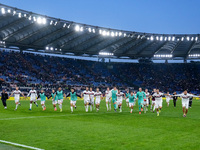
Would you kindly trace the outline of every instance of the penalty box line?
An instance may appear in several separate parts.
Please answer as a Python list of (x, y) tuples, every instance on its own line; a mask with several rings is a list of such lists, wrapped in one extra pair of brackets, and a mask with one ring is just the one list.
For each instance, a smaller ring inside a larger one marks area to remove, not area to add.
[[(82, 116), (86, 115), (84, 116), (91, 115), (106, 114), (116, 114), (114, 113), (118, 114), (122, 114), (123, 113), (113, 112), (104, 112), (100, 113), (89, 113), (75, 114), (71, 114), (59, 115), (45, 116), (38, 116), (24, 117), (9, 118), (1, 118), (0, 121), (11, 120), (26, 119), (42, 118), (48, 118), (55, 117), (70, 116), (81, 116), (82, 114)], [(122, 111), (125, 112), (130, 112), (128, 111)]]
[(27, 148), (25, 149), (39, 150), (45, 150), (43, 149), (42, 149), (34, 147), (21, 144), (11, 142), (3, 140), (0, 140), (0, 143), (3, 143), (16, 146), (18, 147)]

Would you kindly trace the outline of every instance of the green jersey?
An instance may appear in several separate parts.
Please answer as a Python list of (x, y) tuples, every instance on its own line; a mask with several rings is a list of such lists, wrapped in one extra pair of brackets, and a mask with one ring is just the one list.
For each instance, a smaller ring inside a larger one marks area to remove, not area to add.
[(39, 95), (41, 99), (41, 101), (45, 101), (46, 99), (45, 93), (40, 93)]
[(57, 94), (58, 100), (64, 99), (63, 98), (63, 91), (61, 90), (62, 91), (57, 91), (56, 96)]
[[(51, 93), (52, 99), (54, 99), (56, 102), (58, 100), (58, 96), (56, 94), (56, 97), (55, 94), (57, 93)], [(55, 96), (55, 100), (54, 97), (54, 95)]]
[(143, 101), (146, 97), (146, 95), (144, 91), (140, 91), (142, 92), (138, 91), (136, 95), (136, 96), (138, 99), (138, 101)]
[(72, 93), (71, 91), (70, 93), (71, 101), (77, 101), (77, 97), (76, 92)]
[(131, 93), (126, 93), (126, 98), (129, 98), (130, 94)]
[(117, 99), (117, 95), (116, 95), (118, 91), (113, 89), (111, 92), (112, 96), (112, 100), (116, 100)]
[(129, 103), (133, 103), (135, 101), (136, 97), (133, 95), (134, 96), (129, 95), (128, 97), (129, 99)]

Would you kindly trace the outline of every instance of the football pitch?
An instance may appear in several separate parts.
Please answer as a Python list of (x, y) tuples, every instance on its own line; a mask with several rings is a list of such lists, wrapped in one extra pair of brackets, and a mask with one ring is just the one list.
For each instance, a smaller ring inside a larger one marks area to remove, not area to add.
[[(181, 101), (179, 98), (176, 109), (174, 108), (171, 100), (168, 108), (164, 99), (163, 104), (163, 109), (158, 118), (156, 114), (148, 111), (145, 115), (143, 111), (139, 116), (138, 109), (138, 105), (135, 106), (132, 114), (129, 113), (130, 109), (126, 107), (125, 100), (123, 104), (123, 112), (114, 112), (112, 105), (112, 111), (107, 112), (106, 109), (105, 101), (101, 101), (100, 107), (100, 111), (96, 113), (96, 110), (86, 113), (83, 102), (82, 100), (77, 101), (77, 107), (71, 115), (69, 100), (65, 100), (63, 106), (63, 112), (54, 112), (51, 101), (46, 101), (47, 110), (43, 111), (40, 104), (37, 108), (34, 104), (32, 111), (29, 111), (29, 101), (21, 101), (22, 106), (19, 106), (17, 111), (14, 111), (15, 106), (14, 101), (8, 101), (8, 109), (4, 111), (2, 104), (0, 106), (0, 140), (7, 141), (46, 150), (58, 150), (77, 149), (103, 150), (121, 149), (166, 150), (189, 149), (200, 150), (200, 100), (193, 100), (193, 106), (189, 110), (187, 117), (183, 119), (182, 114)], [(0, 150), (20, 150), (24, 148), (16, 146), (10, 144), (0, 143)]]

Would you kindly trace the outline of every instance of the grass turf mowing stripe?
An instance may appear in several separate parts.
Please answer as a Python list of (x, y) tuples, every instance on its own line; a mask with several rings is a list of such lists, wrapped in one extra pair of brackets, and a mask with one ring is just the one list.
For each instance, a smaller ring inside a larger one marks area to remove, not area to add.
[[(114, 114), (119, 112), (100, 112), (98, 113), (88, 113), (76, 114), (72, 114), (60, 115), (46, 116), (38, 116), (24, 117), (10, 118), (6, 118), (0, 119), (0, 121), (3, 120), (14, 120), (23, 119), (27, 119), (42, 118), (46, 118), (51, 117), (49, 118), (53, 117), (57, 117), (68, 116), (73, 116), (86, 115), (84, 116), (88, 115), (92, 115), (105, 114), (109, 114), (107, 113)], [(122, 111), (125, 112), (130, 112), (128, 111)], [(120, 114), (122, 114), (121, 112)]]
[(3, 143), (13, 145), (19, 147), (30, 149), (35, 150), (45, 150), (43, 149), (38, 148), (25, 145), (11, 142), (2, 140), (0, 140), (0, 143)]

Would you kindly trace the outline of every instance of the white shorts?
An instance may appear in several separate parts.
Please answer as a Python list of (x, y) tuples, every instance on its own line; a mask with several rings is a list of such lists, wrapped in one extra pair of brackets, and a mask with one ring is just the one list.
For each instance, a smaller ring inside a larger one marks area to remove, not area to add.
[(19, 101), (19, 99), (15, 99), (15, 103), (18, 103)]
[(36, 102), (36, 99), (32, 99), (31, 97), (30, 101), (32, 102)]
[(76, 101), (72, 101), (71, 99), (70, 104), (72, 104), (74, 107), (76, 105)]
[(110, 102), (109, 103), (111, 102), (111, 98), (106, 97), (106, 102)]
[(182, 100), (182, 107), (185, 107), (187, 110), (189, 106), (189, 100)]
[(170, 99), (171, 98), (166, 98), (166, 102), (169, 103)]
[(155, 101), (152, 100), (152, 105), (155, 105)]
[(129, 103), (129, 98), (127, 98), (126, 101), (126, 103)]
[(90, 104), (92, 104), (93, 106), (94, 102), (94, 98), (91, 98), (90, 100)]
[(100, 104), (101, 99), (100, 101), (100, 99), (96, 99), (95, 104)]
[(134, 106), (134, 102), (130, 102), (132, 103), (129, 102), (129, 108), (130, 107)]
[(52, 103), (54, 105), (58, 104), (58, 101), (57, 100), (53, 100)]
[(45, 101), (41, 101), (41, 105), (44, 105), (45, 103)]
[(122, 103), (122, 100), (118, 100), (117, 103), (119, 105), (123, 104)]
[(62, 104), (63, 103), (63, 99), (59, 99), (58, 102), (58, 104)]
[(146, 101), (143, 102), (144, 105), (148, 105), (149, 104), (149, 100), (147, 98)]
[(84, 99), (84, 104), (86, 104), (90, 102), (90, 100), (88, 99)]
[(162, 100), (156, 100), (155, 103), (155, 108), (163, 107), (162, 106)]

